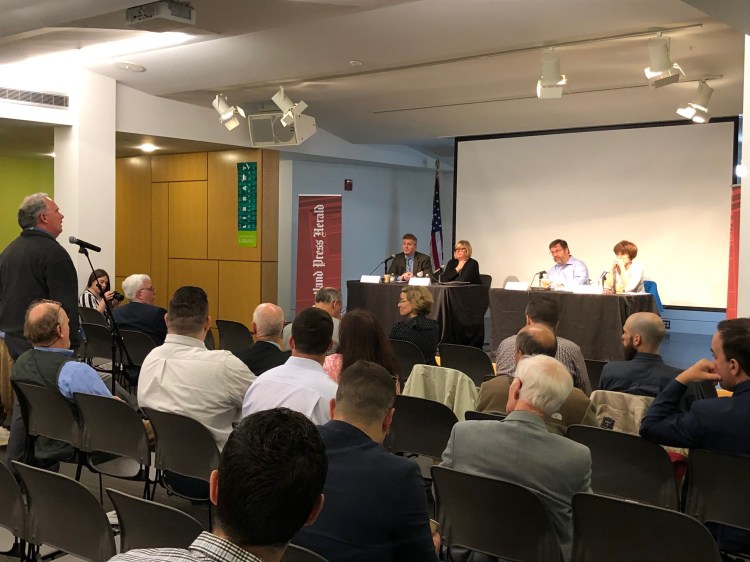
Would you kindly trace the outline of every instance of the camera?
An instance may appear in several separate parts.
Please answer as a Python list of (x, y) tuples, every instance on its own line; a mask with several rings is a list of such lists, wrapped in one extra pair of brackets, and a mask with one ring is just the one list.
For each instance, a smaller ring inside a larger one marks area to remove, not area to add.
[(112, 299), (117, 301), (121, 302), (123, 301), (125, 297), (121, 294), (120, 293), (115, 291), (112, 296)]

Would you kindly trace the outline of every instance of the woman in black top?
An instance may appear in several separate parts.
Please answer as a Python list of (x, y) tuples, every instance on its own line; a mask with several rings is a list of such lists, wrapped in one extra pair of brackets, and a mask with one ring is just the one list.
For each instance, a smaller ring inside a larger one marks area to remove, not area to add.
[(455, 281), (462, 281), (474, 284), (481, 284), (478, 262), (471, 258), (472, 252), (471, 244), (466, 240), (459, 240), (454, 247), (454, 258), (448, 261), (444, 271), (440, 277), (440, 281), (444, 282)]
[(430, 313), (433, 303), (433, 298), (429, 291), (423, 286), (406, 286), (401, 290), (398, 306), (400, 314), (403, 320), (393, 325), (389, 338), (408, 341), (414, 344), (420, 349), (428, 365), (436, 365), (435, 356), (440, 337), (438, 322), (425, 316)]

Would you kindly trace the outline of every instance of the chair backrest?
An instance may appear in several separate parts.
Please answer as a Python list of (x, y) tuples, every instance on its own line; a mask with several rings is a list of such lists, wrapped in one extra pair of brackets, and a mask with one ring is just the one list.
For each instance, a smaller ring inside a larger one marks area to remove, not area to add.
[(598, 390), (602, 371), (607, 362), (606, 361), (602, 361), (590, 359), (585, 359), (585, 364), (592, 391)]
[(112, 337), (108, 327), (98, 324), (88, 323), (84, 321), (81, 325), (86, 337), (86, 345), (82, 356), (87, 359), (101, 358), (111, 360), (112, 356)]
[(106, 319), (103, 314), (98, 311), (97, 309), (79, 306), (78, 309), (79, 314), (82, 323), (94, 324), (103, 326), (108, 327)]
[(207, 349), (211, 350), (215, 350), (216, 349), (215, 340), (213, 334), (213, 330), (209, 329), (206, 334), (205, 338), (204, 343)]
[(478, 348), (470, 346), (451, 344), (439, 344), (440, 366), (458, 370), (469, 376), (474, 382), (476, 386), (480, 386), (484, 381), (484, 377), (488, 375), (494, 375), (494, 371), (491, 360), (485, 352)]
[(400, 378), (403, 384), (407, 380), (415, 364), (426, 364), (425, 359), (421, 351), (414, 343), (402, 340), (390, 339), (391, 345), (399, 363), (400, 373)]
[(654, 299), (657, 309), (660, 315), (663, 314), (664, 310), (662, 302), (659, 295), (657, 284), (656, 282), (649, 280), (644, 280), (644, 291), (652, 295)]
[(120, 551), (125, 552), (132, 549), (157, 548), (179, 548), (186, 549), (204, 529), (201, 523), (191, 516), (175, 508), (133, 496), (108, 488), (107, 492), (117, 513), (120, 530)]
[(199, 422), (189, 417), (173, 413), (163, 412), (145, 407), (141, 408), (151, 421), (156, 438), (155, 455), (155, 467), (160, 470), (167, 470), (187, 476), (204, 480), (208, 482), (211, 471), (218, 467), (219, 457), (219, 451), (215, 441), (209, 430)]
[(571, 439), (587, 446), (591, 450), (592, 464), (591, 488), (597, 494), (620, 497), (674, 510), (679, 508), (677, 488), (673, 465), (666, 451), (660, 446), (640, 437), (603, 429), (580, 425), (568, 426), (567, 436)]
[(98, 500), (86, 487), (68, 477), (13, 461), (14, 466), (21, 476), (27, 494), (30, 541), (36, 544), (46, 544), (83, 559), (98, 562), (110, 559), (116, 554), (115, 541), (109, 521)]
[(281, 562), (327, 562), (327, 559), (324, 558), (316, 553), (302, 547), (296, 545), (290, 544), (281, 559)]
[(4, 462), (0, 461), (0, 526), (10, 531), (14, 536), (24, 540), (28, 538), (27, 533), (26, 514), (24, 501), (22, 492), (15, 478), (8, 467)]
[(219, 332), (219, 342), (221, 349), (228, 350), (235, 354), (251, 347), (253, 343), (252, 333), (244, 324), (237, 322), (225, 320), (216, 320), (216, 324)]
[[(157, 346), (153, 339), (147, 334), (139, 331), (129, 330), (120, 330), (123, 342), (130, 358), (135, 366), (142, 365), (147, 355)], [(126, 364), (126, 357), (121, 357), (121, 363)]]
[(673, 560), (683, 562), (719, 562), (721, 558), (715, 542), (709, 531), (701, 523), (686, 515), (675, 511), (624, 500), (591, 494), (576, 494), (573, 498), (573, 515), (574, 529), (572, 562), (579, 562), (631, 562), (635, 560)]
[(401, 395), (397, 395), (394, 403), (395, 411), (391, 428), (385, 442), (386, 447), (395, 452), (403, 452), (414, 453), (440, 459), (447, 445), (453, 425), (458, 421), (456, 416), (447, 406), (431, 400)]
[(19, 400), (27, 432), (32, 437), (42, 436), (66, 442), (78, 449), (80, 443), (80, 430), (79, 423), (74, 413), (74, 405), (63, 397), (59, 392), (42, 387), (26, 383), (14, 382), (13, 385)]
[(431, 469), (440, 520), (444, 547), (461, 546), (493, 556), (528, 562), (543, 561), (547, 562), (561, 560), (561, 551), (555, 530), (548, 512), (540, 499), (531, 491), (519, 485), (497, 479), (469, 474), (434, 465)]
[(741, 456), (703, 450), (691, 450), (688, 459), (688, 467), (686, 483), (685, 513), (701, 521), (721, 522), (730, 525), (750, 529), (750, 511), (747, 504), (747, 499), (750, 495), (750, 485), (745, 477), (750, 469), (750, 456)]
[(491, 287), (492, 280), (492, 276), (488, 274), (481, 274), (479, 275), (482, 285), (488, 289), (492, 288)]
[(474, 411), (472, 410), (465, 413), (465, 418), (468, 422), (470, 420), (479, 421), (502, 421), (506, 418), (506, 414)]
[(78, 406), (81, 420), (81, 449), (87, 452), (100, 451), (127, 457), (136, 460), (140, 465), (150, 466), (150, 452), (148, 436), (142, 420), (136, 411), (122, 401), (100, 396), (79, 393), (75, 393), (74, 397)]

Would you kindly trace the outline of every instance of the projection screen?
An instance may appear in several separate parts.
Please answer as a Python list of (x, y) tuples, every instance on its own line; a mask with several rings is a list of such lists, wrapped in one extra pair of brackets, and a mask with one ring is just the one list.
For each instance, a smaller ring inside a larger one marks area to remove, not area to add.
[(613, 245), (624, 238), (638, 245), (638, 260), (645, 266), (645, 278), (656, 281), (664, 305), (716, 308), (726, 308), (729, 249), (730, 203), (733, 174), (734, 120), (698, 125), (667, 125), (492, 138), (456, 140), (456, 239), (469, 239), (482, 272), (493, 276), (493, 287), (501, 287), (510, 276), (529, 282), (536, 271), (548, 269), (553, 263), (547, 246), (555, 238), (566, 239), (573, 255), (587, 264), (593, 284), (614, 259)]

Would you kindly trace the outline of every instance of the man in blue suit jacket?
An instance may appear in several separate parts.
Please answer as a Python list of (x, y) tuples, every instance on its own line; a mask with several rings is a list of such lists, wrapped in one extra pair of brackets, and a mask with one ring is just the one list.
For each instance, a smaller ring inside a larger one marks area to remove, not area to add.
[(328, 459), (328, 474), (324, 490), (324, 508), (314, 524), (301, 530), (292, 541), (321, 555), (331, 562), (436, 562), (437, 558), (430, 530), (425, 489), (417, 463), (390, 453), (381, 445), (390, 427), (394, 412), (395, 384), (386, 369), (374, 363), (360, 360), (342, 372), (335, 400), (331, 401), (331, 421), (319, 427)]
[(163, 308), (154, 305), (156, 291), (149, 276), (144, 274), (134, 274), (125, 279), (122, 284), (123, 291), (130, 302), (114, 310), (113, 315), (120, 329), (134, 330), (148, 334), (158, 346), (163, 344), (167, 333), (165, 317), (167, 311)]

